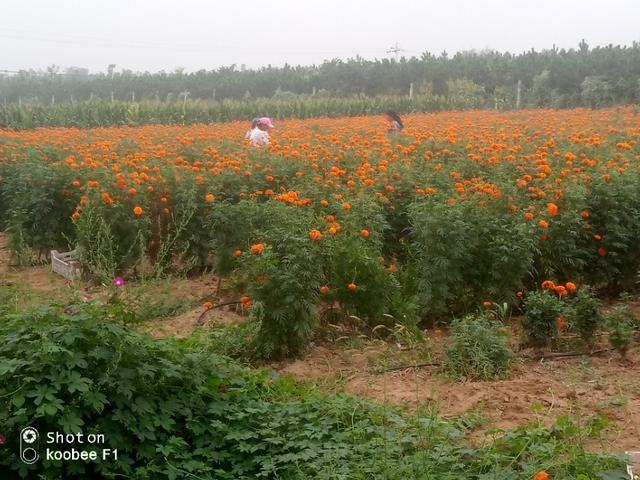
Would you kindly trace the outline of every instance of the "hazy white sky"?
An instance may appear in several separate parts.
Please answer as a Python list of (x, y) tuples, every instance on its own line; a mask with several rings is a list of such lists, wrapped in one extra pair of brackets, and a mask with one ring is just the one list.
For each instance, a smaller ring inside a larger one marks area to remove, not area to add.
[(106, 71), (108, 64), (115, 63), (117, 69), (159, 71), (183, 67), (187, 72), (233, 64), (254, 67), (269, 65), (321, 63), (325, 59), (350, 57), (359, 54), (367, 59), (391, 56), (387, 52), (397, 41), (406, 56), (419, 55), (426, 50), (435, 53), (487, 48), (518, 53), (531, 48), (575, 47), (583, 37), (590, 46), (613, 44), (630, 45), (632, 41), (640, 41), (640, 0), (341, 0), (308, 1), (296, 0), (1, 0), (0, 5), (0, 70), (42, 69), (51, 64), (86, 67), (93, 71)]

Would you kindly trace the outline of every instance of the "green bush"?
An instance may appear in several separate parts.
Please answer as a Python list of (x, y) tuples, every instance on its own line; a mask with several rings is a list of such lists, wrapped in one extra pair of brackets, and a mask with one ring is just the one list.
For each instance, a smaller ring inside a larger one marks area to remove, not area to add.
[(616, 349), (624, 359), (633, 341), (634, 335), (634, 318), (633, 313), (628, 305), (623, 305), (619, 305), (611, 309), (604, 317), (604, 324), (609, 334), (609, 341), (612, 347)]
[(623, 173), (611, 176), (608, 180), (597, 178), (590, 189), (589, 202), (591, 233), (601, 235), (601, 240), (595, 243), (591, 235), (585, 246), (589, 253), (589, 261), (584, 271), (585, 279), (593, 285), (603, 284), (616, 293), (634, 288), (640, 263), (640, 247), (637, 240), (640, 236), (640, 223), (638, 219), (640, 212), (640, 179), (635, 170), (629, 169)]
[(268, 358), (299, 354), (307, 345), (317, 318), (316, 306), (323, 277), (322, 268), (321, 245), (311, 240), (308, 233), (313, 222), (311, 212), (276, 201), (262, 204), (261, 215), (269, 220), (256, 231), (254, 243), (245, 247), (241, 260), (241, 272), (247, 281), (249, 296), (252, 302), (251, 310), (252, 318), (260, 324), (256, 338), (258, 355)]
[(150, 232), (149, 225), (151, 220), (147, 214), (138, 219), (121, 203), (108, 208), (100, 208), (94, 203), (99, 200), (95, 199), (82, 207), (81, 214), (75, 222), (78, 248), (82, 262), (92, 274), (96, 275), (103, 283), (109, 284), (114, 277), (138, 265), (144, 257), (146, 250), (146, 240)]
[(28, 151), (28, 158), (14, 163), (5, 163), (0, 160), (0, 230), (6, 229), (15, 252), (23, 248), (28, 247), (38, 253), (48, 253), (52, 249), (60, 249), (69, 245), (69, 239), (74, 239), (74, 230), (70, 215), (78, 199), (71, 192), (68, 188), (71, 181), (67, 170), (41, 159), (38, 153)]
[(489, 299), (496, 302), (512, 300), (516, 291), (522, 288), (523, 279), (529, 274), (533, 265), (534, 251), (534, 239), (531, 226), (512, 213), (508, 212), (503, 199), (489, 200), (485, 207), (478, 208), (477, 200), (458, 200), (452, 205), (447, 204), (446, 198), (435, 196), (431, 199), (415, 202), (409, 209), (411, 229), (413, 267), (419, 283), (419, 300), (423, 309), (430, 313), (444, 314), (450, 311), (466, 313), (483, 301)]
[(583, 341), (590, 346), (593, 344), (595, 334), (602, 323), (602, 317), (599, 310), (600, 302), (593, 296), (588, 288), (582, 287), (571, 301), (568, 307), (568, 316), (570, 327), (578, 332)]
[(547, 346), (558, 335), (558, 327), (555, 319), (564, 313), (565, 307), (558, 296), (546, 290), (533, 292), (528, 295), (524, 302), (524, 315), (521, 323), (524, 335), (523, 342), (526, 346), (541, 348)]
[(451, 325), (450, 336), (443, 368), (446, 374), (458, 380), (486, 380), (504, 378), (508, 375), (510, 365), (514, 357), (514, 352), (509, 348), (507, 334), (503, 332), (499, 323), (491, 320), (482, 315), (469, 315), (461, 319), (454, 320)]

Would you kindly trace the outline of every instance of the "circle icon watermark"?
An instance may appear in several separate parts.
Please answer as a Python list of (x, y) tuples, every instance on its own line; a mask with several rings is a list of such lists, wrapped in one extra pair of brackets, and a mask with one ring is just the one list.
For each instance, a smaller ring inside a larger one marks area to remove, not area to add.
[(31, 427), (28, 427), (22, 430), (22, 438), (25, 443), (29, 444), (33, 443), (37, 440), (38, 436), (38, 431)]
[(39, 434), (38, 430), (30, 426), (23, 429), (20, 434), (20, 457), (23, 463), (28, 464), (33, 464), (39, 460), (38, 446)]

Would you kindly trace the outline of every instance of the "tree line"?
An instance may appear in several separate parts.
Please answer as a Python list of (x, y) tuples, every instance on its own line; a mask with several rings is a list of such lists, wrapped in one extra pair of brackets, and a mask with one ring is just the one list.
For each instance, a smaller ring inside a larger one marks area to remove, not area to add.
[(36, 103), (45, 104), (75, 101), (132, 101), (187, 102), (191, 100), (245, 100), (265, 98), (292, 99), (311, 97), (337, 97), (397, 95), (429, 95), (454, 98), (467, 108), (491, 108), (540, 107), (567, 108), (581, 106), (595, 108), (611, 104), (640, 102), (640, 43), (635, 42), (630, 46), (611, 45), (592, 48), (583, 40), (576, 48), (566, 49), (532, 50), (518, 54), (505, 53), (489, 50), (459, 52), (451, 56), (445, 52), (437, 55), (427, 52), (418, 57), (368, 60), (358, 57), (345, 60), (334, 59), (318, 65), (273, 67), (246, 70), (235, 65), (190, 73), (179, 70), (173, 72), (143, 73), (126, 70), (117, 71), (111, 64), (106, 72), (91, 74), (85, 69), (74, 67), (61, 71), (59, 67), (51, 66), (45, 71), (21, 71), (15, 74), (0, 76), (0, 100), (4, 103)]

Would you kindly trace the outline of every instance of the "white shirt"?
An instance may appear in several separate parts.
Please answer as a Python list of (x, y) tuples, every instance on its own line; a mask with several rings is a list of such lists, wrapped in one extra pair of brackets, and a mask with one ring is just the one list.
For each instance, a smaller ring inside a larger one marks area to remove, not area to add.
[(252, 129), (249, 136), (250, 140), (254, 146), (262, 146), (270, 144), (270, 137), (267, 131), (263, 131), (256, 127), (256, 128)]

